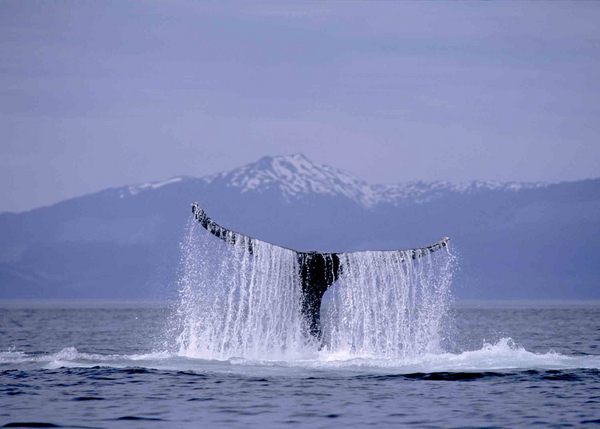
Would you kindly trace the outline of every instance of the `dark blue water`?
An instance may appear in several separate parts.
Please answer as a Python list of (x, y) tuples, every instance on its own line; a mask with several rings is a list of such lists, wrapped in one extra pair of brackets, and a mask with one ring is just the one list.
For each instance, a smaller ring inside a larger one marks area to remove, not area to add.
[(456, 307), (445, 353), (429, 354), (401, 361), (333, 356), (322, 353), (287, 361), (251, 360), (236, 357), (223, 361), (184, 357), (173, 351), (168, 308), (153, 305), (99, 304), (28, 304), (0, 303), (0, 426), (121, 427), (326, 427), (405, 426), (430, 427), (521, 427), (525, 426), (572, 427), (600, 425), (600, 303), (557, 305), (547, 303), (465, 304)]

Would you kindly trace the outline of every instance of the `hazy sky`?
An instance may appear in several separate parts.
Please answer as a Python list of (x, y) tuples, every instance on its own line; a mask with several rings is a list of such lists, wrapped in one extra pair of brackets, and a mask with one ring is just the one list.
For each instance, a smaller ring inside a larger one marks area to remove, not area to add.
[(244, 3), (104, 2), (47, 2), (1, 1), (0, 10), (0, 210), (23, 210), (107, 187), (188, 174), (198, 176), (239, 166), (267, 154), (303, 153), (314, 160), (342, 168), (372, 182), (386, 183), (417, 179), (458, 181), (471, 179), (553, 181), (600, 176), (600, 2), (480, 2), (474, 3), (344, 2)]

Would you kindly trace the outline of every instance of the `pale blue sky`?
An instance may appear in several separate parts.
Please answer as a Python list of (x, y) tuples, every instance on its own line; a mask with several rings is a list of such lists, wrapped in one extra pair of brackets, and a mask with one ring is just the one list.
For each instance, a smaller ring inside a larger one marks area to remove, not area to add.
[(301, 152), (314, 160), (340, 167), (372, 182), (388, 183), (409, 180), (497, 180), (558, 181), (600, 176), (600, 2), (378, 2), (244, 2), (240, 3), (202, 2), (47, 2), (1, 1), (0, 10), (0, 211), (27, 209), (108, 187), (185, 174), (199, 176), (245, 164), (262, 156)]

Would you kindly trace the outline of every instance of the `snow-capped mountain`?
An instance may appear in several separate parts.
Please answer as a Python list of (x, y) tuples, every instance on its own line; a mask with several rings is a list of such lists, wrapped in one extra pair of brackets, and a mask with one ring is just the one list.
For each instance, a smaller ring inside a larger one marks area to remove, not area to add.
[[(243, 193), (263, 193), (271, 191), (279, 192), (285, 200), (290, 201), (312, 195), (335, 196), (343, 196), (365, 207), (372, 207), (379, 204), (425, 203), (441, 197), (445, 193), (473, 193), (489, 191), (517, 191), (548, 186), (544, 183), (475, 181), (460, 183), (441, 181), (428, 182), (420, 181), (406, 182), (392, 185), (370, 184), (342, 170), (323, 164), (315, 163), (300, 153), (286, 156), (265, 156), (256, 162), (228, 171), (200, 178), (208, 185), (236, 189)], [(129, 186), (120, 190), (121, 198), (131, 195), (192, 179), (191, 177), (180, 176), (161, 181)]]
[(179, 176), (160, 181), (109, 189), (27, 212), (0, 214), (0, 298), (161, 298), (175, 293), (181, 243), (190, 221), (190, 203), (198, 201), (211, 217), (224, 226), (270, 242), (301, 250), (348, 251), (371, 249), (404, 249), (430, 244), (444, 236), (450, 236), (461, 262), (455, 284), (457, 296), (475, 298), (600, 298), (600, 191), (600, 179), (554, 184), (501, 183), (475, 181), (462, 184), (443, 182), (416, 182), (387, 185), (370, 184), (338, 169), (313, 162), (301, 155), (263, 157), (251, 164), (225, 172), (199, 178)]
[(300, 153), (286, 156), (264, 157), (254, 163), (229, 171), (206, 177), (206, 181), (211, 184), (217, 184), (239, 189), (241, 193), (256, 192), (262, 193), (271, 190), (275, 190), (281, 193), (286, 199), (291, 200), (307, 195), (342, 195), (365, 206), (369, 206), (377, 202), (378, 194), (374, 192), (373, 187), (364, 181), (356, 178), (345, 172), (327, 165), (314, 163)]
[(226, 186), (239, 188), (243, 192), (263, 192), (269, 189), (277, 189), (288, 199), (300, 198), (304, 195), (343, 195), (367, 208), (379, 204), (399, 204), (407, 201), (421, 203), (433, 200), (443, 192), (470, 193), (492, 190), (501, 191), (516, 191), (546, 186), (545, 183), (475, 181), (460, 183), (438, 181), (432, 182), (414, 181), (392, 185), (370, 184), (346, 172), (330, 166), (313, 162), (300, 153), (286, 156), (264, 157), (256, 162), (240, 168), (206, 177), (208, 183), (222, 183)]

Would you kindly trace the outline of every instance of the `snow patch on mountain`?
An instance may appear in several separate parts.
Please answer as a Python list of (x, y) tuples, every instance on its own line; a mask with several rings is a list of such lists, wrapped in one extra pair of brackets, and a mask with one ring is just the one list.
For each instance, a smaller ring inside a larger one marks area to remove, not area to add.
[(396, 204), (403, 201), (409, 201), (415, 203), (423, 203), (431, 201), (441, 196), (446, 193), (467, 194), (472, 194), (487, 191), (497, 191), (514, 192), (547, 186), (547, 183), (540, 183), (481, 181), (461, 182), (456, 183), (444, 181), (425, 182), (421, 181), (415, 181), (392, 185), (373, 185), (377, 188), (379, 197), (379, 203), (383, 203)]
[(154, 190), (165, 186), (170, 185), (181, 182), (185, 177), (174, 177), (169, 179), (161, 181), (149, 182), (135, 185), (131, 185), (124, 188), (120, 189), (119, 198), (125, 198), (127, 195), (134, 196), (144, 191), (149, 190)]

